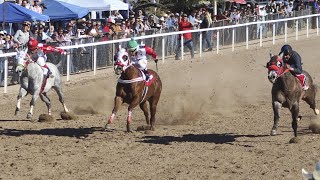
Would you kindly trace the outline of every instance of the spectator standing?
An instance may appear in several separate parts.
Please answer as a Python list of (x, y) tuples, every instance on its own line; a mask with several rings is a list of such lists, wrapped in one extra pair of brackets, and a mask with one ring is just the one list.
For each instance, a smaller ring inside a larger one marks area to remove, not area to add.
[(17, 43), (18, 46), (22, 46), (23, 49), (24, 47), (28, 43), (30, 36), (30, 32), (29, 34), (31, 23), (29, 21), (25, 21), (22, 25), (23, 26), (22, 30), (18, 30), (15, 34), (13, 39), (15, 43)]
[[(194, 57), (194, 47), (192, 39), (192, 34), (189, 32), (183, 34), (184, 41), (183, 45), (188, 47), (190, 51), (192, 60)], [(178, 26), (179, 26), (179, 31), (182, 31), (191, 30), (193, 26), (192, 25), (188, 20), (188, 18), (187, 14), (183, 14), (183, 16)], [(176, 51), (176, 55), (175, 58), (176, 60), (180, 60), (181, 52), (181, 35), (179, 35), (178, 42), (178, 47)]]
[(48, 42), (52, 41), (52, 38), (45, 33), (44, 30), (45, 26), (43, 24), (39, 24), (38, 36), (37, 40), (38, 38), (38, 42), (44, 43), (48, 43)]
[[(212, 51), (213, 50), (212, 45), (211, 39), (212, 31), (203, 31), (202, 34), (202, 44), (203, 52), (206, 47), (205, 45), (207, 45), (208, 51)], [(209, 28), (212, 27), (212, 21), (211, 14), (207, 11), (206, 10), (204, 18), (201, 24), (200, 23), (200, 28), (203, 29)]]
[(21, 4), (21, 6), (26, 8), (29, 9), (30, 9), (30, 5), (27, 0), (23, 0)]
[[(6, 58), (5, 57), (1, 57), (0, 60), (0, 86), (3, 86), (4, 84), (4, 73), (5, 65), (4, 63)], [(4, 53), (6, 48), (5, 45), (5, 39), (4, 39), (6, 35), (4, 32), (5, 31), (0, 31), (0, 53), (2, 54)]]
[(34, 5), (30, 7), (30, 10), (32, 10), (40, 14), (42, 14), (42, 7), (41, 9), (39, 0), (34, 0), (33, 3), (34, 1)]

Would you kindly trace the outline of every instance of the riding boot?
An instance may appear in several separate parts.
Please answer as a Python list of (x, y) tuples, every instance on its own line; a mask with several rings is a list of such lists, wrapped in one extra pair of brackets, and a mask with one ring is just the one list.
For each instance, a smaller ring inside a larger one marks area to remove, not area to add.
[(48, 78), (53, 77), (52, 72), (49, 68), (47, 68), (48, 70), (47, 76)]
[(47, 78), (53, 77), (52, 73), (48, 66), (46, 64), (43, 66), (42, 67), (45, 73), (45, 70), (47, 70)]
[(144, 69), (143, 71), (146, 77), (146, 81), (148, 81), (150, 79), (150, 75), (147, 69)]

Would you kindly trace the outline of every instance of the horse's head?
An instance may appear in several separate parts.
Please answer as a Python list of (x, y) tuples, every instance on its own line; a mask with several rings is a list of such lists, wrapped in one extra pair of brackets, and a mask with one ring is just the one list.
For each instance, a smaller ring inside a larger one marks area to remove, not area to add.
[(127, 67), (131, 65), (128, 53), (127, 52), (123, 47), (122, 49), (120, 45), (118, 51), (114, 57), (114, 69), (116, 74), (119, 75), (123, 72), (124, 72)]
[(17, 51), (16, 59), (17, 63), (17, 66), (15, 70), (17, 72), (19, 76), (19, 78), (26, 67), (27, 63), (28, 60), (26, 59), (27, 53), (27, 49), (25, 50)]
[(266, 67), (268, 70), (268, 78), (271, 83), (275, 83), (276, 79), (280, 77), (283, 74), (285, 67), (286, 69), (285, 64), (280, 56), (276, 55), (271, 56), (270, 54), (270, 60), (267, 64)]

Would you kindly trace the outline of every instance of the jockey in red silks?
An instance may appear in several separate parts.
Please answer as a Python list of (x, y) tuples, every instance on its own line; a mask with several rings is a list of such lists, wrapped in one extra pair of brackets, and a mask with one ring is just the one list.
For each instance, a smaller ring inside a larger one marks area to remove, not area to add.
[(303, 91), (304, 90), (306, 90), (309, 88), (306, 82), (306, 77), (303, 73), (301, 61), (301, 56), (295, 51), (293, 51), (291, 46), (289, 45), (285, 45), (281, 48), (281, 52), (279, 54), (280, 56), (283, 52), (283, 61), (287, 64), (289, 69), (292, 74), (298, 78), (302, 86)]
[(146, 81), (148, 81), (152, 79), (153, 77), (154, 76), (150, 75), (147, 69), (147, 56), (145, 55), (149, 55), (152, 56), (155, 62), (157, 63), (158, 61), (156, 52), (151, 48), (147, 46), (143, 45), (139, 45), (138, 42), (133, 39), (132, 39), (127, 43), (127, 47), (131, 56), (131, 59), (133, 63), (133, 65), (142, 71), (143, 71), (146, 76)]
[(50, 70), (46, 64), (47, 57), (46, 55), (47, 53), (56, 52), (66, 55), (66, 53), (64, 50), (51, 46), (39, 43), (38, 42), (36, 39), (30, 38), (29, 42), (28, 43), (28, 53), (30, 58), (34, 61), (41, 67), (43, 71), (43, 75), (47, 78), (52, 74)]

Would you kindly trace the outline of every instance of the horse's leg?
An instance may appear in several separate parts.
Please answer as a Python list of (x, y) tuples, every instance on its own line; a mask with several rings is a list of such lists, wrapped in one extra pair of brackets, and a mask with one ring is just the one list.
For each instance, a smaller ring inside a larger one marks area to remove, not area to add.
[(151, 117), (151, 121), (150, 119), (151, 126), (150, 128), (153, 132), (155, 129), (155, 116), (157, 108), (158, 100), (159, 102), (160, 95), (158, 96), (154, 96), (149, 99), (150, 107)]
[(144, 102), (139, 105), (141, 109), (144, 113), (147, 125), (149, 126), (150, 124), (150, 122), (148, 110), (148, 104), (146, 100), (145, 102)]
[(294, 136), (297, 137), (297, 129), (298, 125), (297, 125), (299, 113), (299, 103), (295, 103), (292, 107), (290, 111), (291, 111), (292, 119), (292, 127), (294, 131)]
[(52, 116), (51, 115), (51, 102), (49, 98), (46, 93), (44, 93), (40, 95), (41, 100), (46, 103), (46, 104), (48, 111), (48, 115)]
[(127, 124), (127, 132), (132, 132), (132, 130), (130, 126), (130, 125), (132, 121), (132, 110), (138, 105), (139, 105), (140, 98), (138, 96), (134, 96), (136, 97), (133, 97), (133, 99), (128, 108)]
[(23, 88), (20, 87), (20, 89), (19, 93), (17, 97), (17, 105), (16, 106), (15, 115), (17, 115), (20, 110), (21, 102), (22, 98), (27, 95), (27, 91)]
[(62, 105), (64, 109), (64, 112), (69, 112), (69, 111), (66, 106), (64, 102), (64, 95), (60, 86), (53, 86), (53, 89), (57, 92), (59, 99), (59, 100)]
[(32, 119), (33, 113), (33, 109), (35, 105), (35, 103), (39, 96), (39, 92), (38, 91), (34, 91), (36, 92), (32, 95), (32, 98), (30, 104), (30, 110), (28, 114), (27, 115), (27, 119)]
[(316, 100), (315, 102), (316, 96), (316, 89), (315, 89), (316, 87), (314, 86), (312, 87), (310, 87), (309, 90), (311, 92), (307, 92), (309, 93), (307, 97), (303, 98), (304, 101), (309, 105), (311, 109), (313, 109), (315, 114), (318, 115), (319, 113), (319, 109), (316, 108)]
[(273, 136), (277, 134), (277, 129), (280, 116), (280, 112), (282, 105), (280, 102), (276, 101), (274, 101), (272, 105), (273, 107), (274, 119), (274, 123), (271, 131), (271, 135)]
[(110, 116), (108, 121), (106, 125), (105, 124), (105, 129), (107, 130), (111, 130), (111, 126), (110, 126), (112, 123), (117, 112), (120, 108), (123, 102), (123, 98), (119, 96), (116, 96), (114, 100), (114, 109), (113, 107), (112, 115)]

